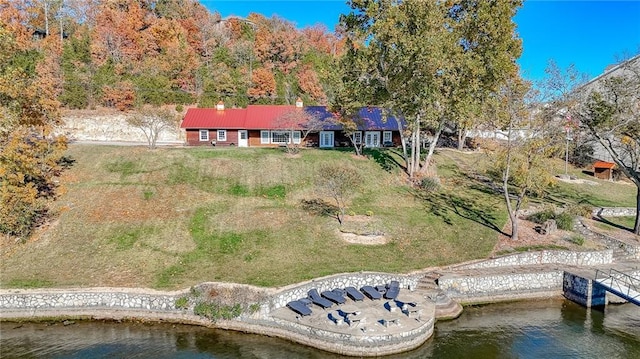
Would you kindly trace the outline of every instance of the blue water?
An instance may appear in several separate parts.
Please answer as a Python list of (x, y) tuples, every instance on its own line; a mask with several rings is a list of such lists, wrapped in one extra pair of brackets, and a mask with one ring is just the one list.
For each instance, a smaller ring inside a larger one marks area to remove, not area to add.
[[(640, 358), (640, 307), (629, 304), (607, 307), (605, 311), (589, 310), (567, 301), (559, 300), (510, 303), (466, 308), (461, 317), (452, 321), (437, 323), (434, 337), (415, 351), (387, 357), (400, 359), (427, 358), (585, 358), (613, 359)], [(192, 326), (130, 322), (80, 322), (66, 326), (61, 323), (22, 323), (2, 322), (0, 326), (0, 358), (235, 358), (341, 358), (341, 356), (317, 350), (283, 340), (254, 335), (216, 330)]]

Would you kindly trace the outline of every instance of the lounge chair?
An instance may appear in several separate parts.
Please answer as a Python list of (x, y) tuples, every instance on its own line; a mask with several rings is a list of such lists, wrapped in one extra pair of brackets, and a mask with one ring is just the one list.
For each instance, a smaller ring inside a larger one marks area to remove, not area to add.
[(364, 295), (360, 292), (354, 287), (346, 287), (345, 290), (348, 297), (355, 301), (361, 301), (364, 299)]
[(379, 299), (382, 297), (380, 293), (374, 287), (370, 286), (363, 286), (360, 290), (368, 297), (373, 300), (374, 299)]
[(292, 301), (288, 303), (287, 302), (287, 307), (291, 309), (293, 311), (303, 316), (307, 316), (312, 314), (312, 310), (305, 304), (302, 302), (298, 300), (294, 301)]
[(385, 291), (384, 297), (387, 299), (396, 299), (398, 295), (400, 290), (399, 283), (398, 281), (391, 281), (386, 292)]
[(342, 296), (341, 292), (338, 292), (334, 290), (332, 291), (325, 291), (321, 293), (321, 296), (328, 299), (337, 304), (344, 304), (347, 300)]
[(313, 289), (308, 291), (308, 295), (310, 300), (315, 304), (323, 308), (330, 308), (333, 304), (332, 302), (324, 298), (318, 293), (317, 289)]

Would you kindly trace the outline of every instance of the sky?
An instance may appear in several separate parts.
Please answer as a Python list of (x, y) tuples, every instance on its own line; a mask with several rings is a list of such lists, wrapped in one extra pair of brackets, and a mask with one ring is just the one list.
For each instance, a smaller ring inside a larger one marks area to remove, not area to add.
[[(523, 77), (535, 81), (542, 80), (545, 75), (544, 71), (551, 59), (564, 69), (573, 64), (579, 72), (584, 73), (590, 78), (600, 75), (608, 66), (617, 62), (621, 59), (640, 53), (640, 0), (611, 1), (579, 0), (526, 0), (514, 18), (519, 36), (523, 41), (523, 54), (518, 61)], [(209, 10), (219, 12), (222, 17), (233, 15), (245, 17), (253, 11), (269, 17), (276, 15), (292, 22), (299, 28), (323, 24), (332, 31), (338, 22), (341, 13), (347, 13), (351, 10), (344, 0), (278, 0), (274, 1), (262, 0), (200, 0)]]

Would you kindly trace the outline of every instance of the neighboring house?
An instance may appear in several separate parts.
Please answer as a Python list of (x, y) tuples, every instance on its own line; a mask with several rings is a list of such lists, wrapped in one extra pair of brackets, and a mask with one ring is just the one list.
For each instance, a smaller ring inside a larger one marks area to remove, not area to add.
[[(614, 77), (619, 77), (623, 78), (628, 77), (635, 78), (637, 82), (640, 72), (640, 55), (637, 55), (629, 59), (618, 64), (609, 66), (602, 74), (594, 78), (578, 88), (585, 94), (588, 94), (593, 91), (601, 90), (603, 82)], [(593, 140), (594, 148), (594, 159), (607, 162), (613, 162), (613, 159), (609, 152), (597, 141)], [(629, 156), (621, 155), (624, 162), (630, 161)]]
[[(194, 108), (188, 110), (180, 127), (185, 129), (187, 144), (193, 146), (204, 145), (250, 147), (276, 147), (291, 144), (299, 144), (305, 146), (326, 148), (350, 146), (351, 140), (344, 132), (342, 126), (335, 121), (335, 116), (323, 106), (303, 106), (301, 101), (297, 101), (296, 106), (280, 105), (250, 105), (245, 109), (225, 109), (222, 101), (214, 108)], [(393, 117), (384, 118), (382, 109), (373, 107), (360, 109), (358, 131), (353, 132), (354, 142), (364, 144), (366, 148), (397, 146), (401, 144), (401, 135), (397, 120)], [(296, 124), (312, 117), (325, 122), (321, 129), (311, 132), (303, 141), (305, 128)], [(286, 117), (294, 114), (300, 121), (287, 121)], [(295, 111), (304, 111), (296, 115)]]

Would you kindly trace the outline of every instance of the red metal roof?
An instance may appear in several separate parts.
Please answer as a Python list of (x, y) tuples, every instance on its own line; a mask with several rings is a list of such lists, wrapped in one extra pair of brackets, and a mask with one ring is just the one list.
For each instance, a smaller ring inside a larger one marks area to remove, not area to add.
[(188, 109), (183, 121), (182, 120), (181, 128), (198, 129), (244, 129), (247, 110), (243, 109), (233, 109), (217, 110), (214, 108), (192, 108)]
[(286, 105), (249, 105), (247, 108), (246, 123), (245, 121), (246, 129), (262, 129), (264, 130), (277, 129), (282, 126), (278, 126), (278, 120), (287, 113), (296, 109), (296, 106)]
[(600, 168), (611, 169), (615, 168), (615, 163), (602, 161), (596, 161), (593, 165), (594, 168)]

